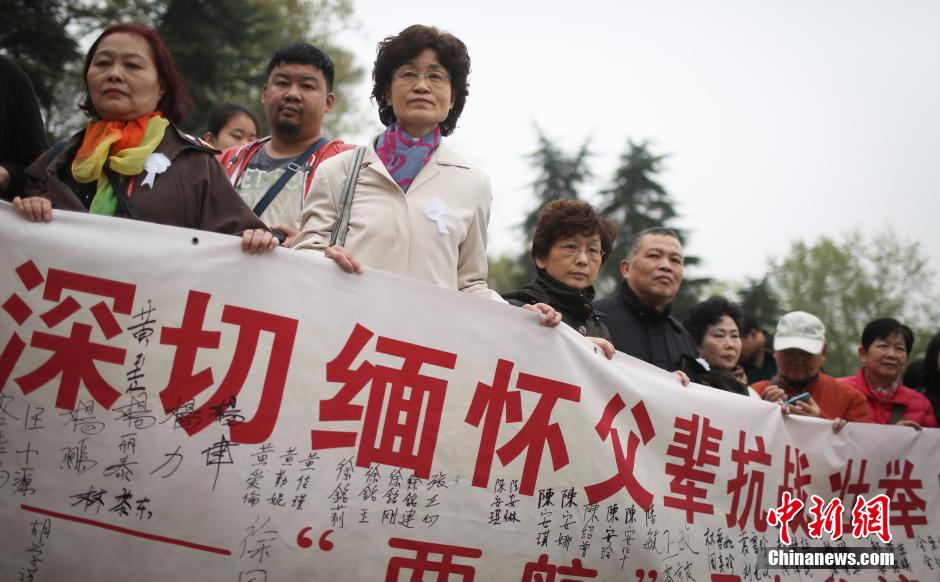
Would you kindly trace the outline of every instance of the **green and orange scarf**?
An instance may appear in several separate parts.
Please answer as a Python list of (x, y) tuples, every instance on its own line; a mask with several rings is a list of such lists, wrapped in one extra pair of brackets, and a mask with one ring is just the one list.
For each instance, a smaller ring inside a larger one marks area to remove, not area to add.
[(161, 142), (169, 122), (158, 111), (129, 121), (109, 121), (94, 119), (88, 123), (82, 143), (74, 159), (71, 167), (74, 178), (81, 183), (97, 182), (97, 188), (89, 210), (92, 213), (113, 216), (118, 208), (118, 199), (107, 177), (105, 163), (113, 171), (124, 176), (136, 176), (142, 172), (147, 159)]

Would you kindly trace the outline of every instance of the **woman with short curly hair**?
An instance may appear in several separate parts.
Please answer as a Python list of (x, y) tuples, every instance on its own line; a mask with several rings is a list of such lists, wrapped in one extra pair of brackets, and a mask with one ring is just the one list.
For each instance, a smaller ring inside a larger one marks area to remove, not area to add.
[(367, 145), (355, 185), (345, 244), (330, 246), (330, 236), (341, 210), (340, 198), (355, 151), (349, 151), (324, 161), (316, 173), (303, 212), (303, 228), (293, 248), (320, 250), (348, 272), (361, 272), (363, 265), (402, 274), (447, 288), (484, 295), (499, 300), (499, 296), (487, 286), (486, 240), (492, 194), (489, 178), (446, 146), (442, 138), (453, 133), (467, 98), (470, 61), (465, 44), (451, 34), (429, 26), (413, 25), (379, 43), (374, 67), (372, 95), (386, 129)]
[(545, 205), (540, 212), (533, 236), (531, 255), (537, 267), (537, 278), (518, 290), (502, 295), (510, 303), (519, 306), (543, 303), (552, 307), (562, 315), (562, 321), (599, 345), (611, 358), (614, 351), (609, 332), (592, 305), (595, 293), (593, 286), (601, 266), (609, 255), (616, 237), (616, 229), (587, 202), (576, 200), (556, 200)]

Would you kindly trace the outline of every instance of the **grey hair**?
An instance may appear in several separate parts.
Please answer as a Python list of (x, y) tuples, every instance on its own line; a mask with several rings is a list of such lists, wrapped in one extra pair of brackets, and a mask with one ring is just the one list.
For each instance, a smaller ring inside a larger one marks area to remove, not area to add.
[(632, 260), (639, 249), (642, 239), (648, 235), (655, 235), (668, 236), (674, 238), (681, 243), (681, 240), (678, 234), (672, 229), (660, 226), (656, 226), (645, 229), (633, 236), (629, 244), (627, 251), (626, 258)]

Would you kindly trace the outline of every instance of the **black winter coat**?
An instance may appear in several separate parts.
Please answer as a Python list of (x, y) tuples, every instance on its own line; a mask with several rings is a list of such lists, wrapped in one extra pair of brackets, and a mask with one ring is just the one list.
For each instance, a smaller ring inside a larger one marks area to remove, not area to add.
[(696, 355), (694, 340), (686, 329), (675, 319), (669, 315), (669, 306), (662, 314), (640, 300), (624, 280), (616, 295), (595, 301), (594, 306), (601, 314), (601, 322), (605, 324), (612, 337), (612, 343), (617, 350), (638, 358), (670, 372), (683, 369), (682, 357), (684, 354), (694, 359)]
[(516, 291), (501, 295), (510, 303), (517, 306), (528, 304), (546, 303), (562, 314), (562, 321), (583, 335), (611, 340), (611, 335), (600, 319), (601, 314), (596, 311), (592, 305), (594, 294), (593, 287), (579, 290), (564, 284), (550, 276), (546, 271), (539, 269), (537, 278)]

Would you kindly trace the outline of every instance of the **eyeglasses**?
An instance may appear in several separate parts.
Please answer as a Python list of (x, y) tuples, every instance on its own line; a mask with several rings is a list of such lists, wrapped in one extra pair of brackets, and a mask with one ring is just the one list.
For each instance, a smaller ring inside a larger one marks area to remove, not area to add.
[(413, 85), (417, 83), (419, 78), (423, 76), (428, 84), (435, 87), (442, 86), (449, 83), (451, 79), (450, 75), (440, 71), (434, 71), (420, 72), (414, 69), (403, 68), (395, 71), (395, 78), (409, 85)]
[(606, 254), (603, 250), (597, 247), (583, 247), (573, 242), (564, 242), (558, 244), (557, 247), (563, 254), (571, 258), (577, 257), (584, 252), (590, 262), (600, 262)]

